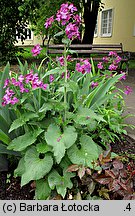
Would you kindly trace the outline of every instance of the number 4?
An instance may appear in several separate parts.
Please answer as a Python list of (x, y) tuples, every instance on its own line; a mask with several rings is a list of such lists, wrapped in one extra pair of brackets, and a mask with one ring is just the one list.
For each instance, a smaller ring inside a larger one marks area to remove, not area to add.
[(128, 203), (127, 207), (126, 205), (126, 210), (129, 210), (130, 212), (131, 208), (130, 203)]

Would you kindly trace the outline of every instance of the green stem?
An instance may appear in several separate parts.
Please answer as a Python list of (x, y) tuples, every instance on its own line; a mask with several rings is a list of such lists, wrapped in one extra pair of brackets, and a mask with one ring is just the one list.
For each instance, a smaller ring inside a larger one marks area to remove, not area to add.
[(41, 62), (38, 68), (38, 70), (39, 72), (43, 63), (48, 57), (48, 56), (44, 58)]
[(67, 85), (66, 87), (67, 79), (67, 62), (66, 49), (66, 45), (64, 45), (64, 66), (65, 78), (64, 76), (65, 80), (64, 91), (64, 98), (65, 110), (64, 117), (64, 121), (66, 121), (66, 116), (67, 102)]

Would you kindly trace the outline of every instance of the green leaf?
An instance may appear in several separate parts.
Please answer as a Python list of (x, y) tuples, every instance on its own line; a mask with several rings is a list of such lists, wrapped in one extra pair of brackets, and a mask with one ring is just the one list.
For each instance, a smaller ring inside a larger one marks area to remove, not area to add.
[(69, 40), (71, 39), (67, 39), (63, 38), (62, 40), (62, 44), (63, 43), (67, 45), (69, 45), (71, 41)]
[(48, 110), (52, 110), (53, 109), (53, 105), (50, 103), (44, 103), (42, 107), (39, 109), (39, 113), (45, 112), (45, 114)]
[(57, 33), (53, 36), (56, 37), (60, 36), (64, 34), (64, 31), (61, 31)]
[(54, 170), (49, 174), (48, 179), (48, 181), (49, 185), (52, 190), (56, 188), (54, 187), (56, 187), (58, 194), (59, 194), (64, 198), (66, 194), (67, 190), (67, 188), (71, 189), (73, 186), (72, 182), (70, 178), (74, 177), (75, 175), (72, 173), (64, 173), (63, 177), (62, 175), (61, 177), (56, 170)]
[(105, 121), (102, 116), (97, 114), (92, 110), (88, 108), (80, 108), (74, 118), (74, 120), (77, 124), (86, 125), (91, 124), (92, 119), (93, 120), (96, 120), (100, 122), (101, 121), (105, 122)]
[(72, 163), (75, 164), (82, 165), (84, 166), (93, 168), (92, 162), (97, 160), (99, 155), (99, 150), (97, 145), (92, 139), (92, 138), (86, 135), (82, 135), (80, 139), (80, 143), (81, 147), (79, 150), (78, 147), (75, 145), (74, 145), (69, 149), (67, 151), (68, 156)]
[(61, 74), (63, 72), (62, 68), (58, 67), (54, 68), (56, 69), (52, 69), (46, 72), (42, 78), (43, 79), (47, 76), (51, 75), (52, 74)]
[(52, 152), (52, 147), (47, 145), (46, 142), (44, 143), (40, 143), (36, 145), (37, 152), (39, 153), (43, 153)]
[(61, 159), (63, 158), (65, 154), (65, 150), (71, 147), (75, 142), (77, 138), (77, 133), (75, 132), (75, 128), (71, 126), (66, 127), (63, 133), (62, 133), (60, 129), (57, 125), (53, 124), (51, 124), (48, 128), (47, 132), (45, 133), (45, 137), (47, 144), (53, 147), (54, 156), (55, 156), (57, 163), (60, 163)]
[(25, 185), (26, 184), (32, 180), (38, 180), (42, 178), (48, 173), (49, 173), (53, 165), (53, 160), (51, 156), (47, 154), (44, 155), (46, 156), (42, 159), (39, 158), (39, 154), (36, 149), (35, 147), (30, 147), (32, 148), (28, 149), (26, 153), (24, 158), (25, 164), (25, 171), (22, 176), (21, 181), (21, 186)]
[(33, 106), (29, 103), (27, 103), (23, 105), (23, 109), (30, 110), (28, 111), (35, 112), (35, 110)]
[(0, 154), (6, 154), (11, 155), (20, 156), (20, 154), (19, 153), (14, 151), (8, 150), (6, 145), (0, 143)]
[(21, 177), (25, 171), (25, 164), (24, 157), (22, 157), (19, 161), (17, 168), (14, 170), (14, 174), (16, 178), (18, 176)]
[(3, 71), (0, 85), (0, 106), (2, 106), (2, 99), (5, 92), (5, 89), (3, 89), (4, 84), (5, 80), (9, 77), (10, 66), (9, 61), (4, 69), (4, 71)]
[(85, 103), (87, 107), (91, 107), (93, 104), (99, 102), (97, 101), (102, 99), (100, 98), (103, 98), (109, 91), (112, 86), (118, 81), (121, 76), (122, 75), (117, 75), (113, 77), (110, 77), (107, 81), (106, 79), (105, 83), (103, 79), (98, 86), (89, 94), (84, 102), (84, 105)]
[(46, 200), (49, 196), (51, 192), (51, 188), (50, 188), (47, 180), (41, 179), (42, 180), (37, 180), (36, 183), (35, 198), (37, 200)]
[(6, 144), (8, 144), (12, 141), (11, 140), (7, 134), (5, 133), (0, 129), (0, 141), (1, 141)]
[(23, 135), (18, 137), (11, 141), (11, 142), (8, 147), (9, 150), (22, 151), (27, 147), (33, 144), (33, 142), (34, 144), (37, 138), (43, 131), (42, 129), (38, 128), (38, 129), (33, 131), (27, 132)]
[(25, 113), (21, 115), (20, 118), (17, 119), (13, 121), (13, 124), (12, 122), (11, 126), (9, 130), (9, 133), (14, 130), (26, 124), (26, 122), (27, 122), (31, 119), (38, 117), (38, 115), (34, 113)]

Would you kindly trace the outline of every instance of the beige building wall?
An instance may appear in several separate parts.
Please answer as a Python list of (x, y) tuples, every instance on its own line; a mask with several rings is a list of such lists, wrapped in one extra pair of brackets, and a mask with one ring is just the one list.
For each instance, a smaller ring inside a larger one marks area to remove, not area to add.
[(131, 51), (135, 52), (135, 0), (102, 0), (103, 3), (105, 3), (104, 8), (103, 10), (112, 9), (113, 14), (112, 27), (112, 35), (109, 37), (102, 37), (101, 34), (101, 16), (102, 12), (99, 12), (97, 30), (97, 37), (94, 38), (94, 43), (101, 44), (113, 44), (122, 43), (124, 51)]
[(37, 44), (38, 44), (42, 45), (42, 41), (41, 38), (36, 36), (32, 35), (32, 39), (28, 39), (24, 40), (24, 43), (22, 44), (21, 40), (18, 40), (18, 43), (14, 44), (17, 46), (33, 46)]

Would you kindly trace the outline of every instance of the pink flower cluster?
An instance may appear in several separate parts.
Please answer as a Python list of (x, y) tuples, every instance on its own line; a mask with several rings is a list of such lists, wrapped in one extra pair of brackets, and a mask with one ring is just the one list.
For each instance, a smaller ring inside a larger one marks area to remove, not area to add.
[(104, 69), (104, 68), (103, 64), (110, 63), (110, 65), (108, 67), (109, 70), (112, 71), (116, 71), (118, 67), (118, 65), (121, 61), (122, 58), (119, 56), (118, 55), (115, 51), (110, 51), (108, 55), (109, 56), (106, 56), (102, 58), (103, 62), (99, 62), (97, 66), (99, 69)]
[(33, 89), (40, 88), (46, 91), (48, 84), (44, 84), (41, 80), (39, 80), (38, 74), (33, 74), (33, 71), (30, 72), (30, 73), (23, 76), (24, 75), (19, 75), (17, 79), (13, 77), (10, 78), (12, 79), (6, 79), (3, 88), (7, 88), (5, 92), (7, 93), (3, 96), (3, 99), (2, 106), (4, 106), (8, 104), (12, 104), (13, 105), (19, 102), (19, 99), (16, 97), (14, 97), (15, 93), (12, 89), (12, 88), (19, 87), (17, 88), (16, 88), (16, 92), (24, 93), (28, 93), (31, 87)]
[(129, 86), (125, 86), (125, 91), (123, 92), (127, 95), (130, 95), (128, 94), (132, 93), (132, 88)]
[(78, 12), (77, 11), (77, 9), (73, 4), (63, 3), (58, 11), (57, 12), (56, 17), (54, 20), (54, 16), (52, 16), (46, 20), (45, 24), (44, 24), (46, 29), (52, 26), (52, 24), (55, 20), (63, 26), (65, 26), (66, 24), (65, 31), (65, 32), (68, 38), (72, 40), (76, 38), (80, 39), (79, 27), (80, 25), (81, 19), (79, 15), (74, 13)]
[(91, 71), (91, 65), (88, 60), (89, 59), (82, 60), (84, 59), (80, 59), (80, 63), (77, 63), (76, 66), (76, 71), (83, 73), (82, 74), (86, 73), (90, 73)]
[(36, 56), (40, 54), (40, 52), (42, 49), (39, 44), (38, 44), (34, 46), (31, 51), (33, 56)]
[(19, 102), (18, 98), (17, 98), (13, 95), (15, 95), (15, 92), (12, 90), (8, 88), (7, 88), (5, 92), (7, 93), (3, 96), (2, 106), (6, 106), (8, 104), (12, 104), (13, 105)]
[(69, 23), (66, 27), (65, 30), (67, 37), (72, 40), (73, 39), (78, 38), (80, 41), (80, 35), (79, 28), (75, 23), (71, 24), (73, 23)]
[(91, 88), (97, 87), (98, 86), (98, 82), (94, 82), (94, 80), (91, 84)]
[(44, 25), (46, 27), (44, 28), (48, 28), (51, 27), (53, 22), (54, 22), (54, 16), (51, 16), (49, 19), (48, 17)]
[[(57, 61), (59, 61), (60, 65), (63, 66), (64, 66), (64, 56), (60, 56), (62, 57), (57, 57)], [(69, 55), (67, 55), (67, 61), (71, 61), (71, 56)]]

